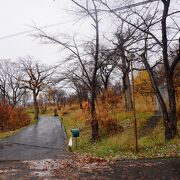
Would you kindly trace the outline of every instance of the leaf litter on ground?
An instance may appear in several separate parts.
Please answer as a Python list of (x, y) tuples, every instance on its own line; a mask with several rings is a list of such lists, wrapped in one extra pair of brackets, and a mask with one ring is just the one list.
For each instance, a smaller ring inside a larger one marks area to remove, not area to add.
[(107, 171), (111, 172), (111, 168), (110, 165), (114, 162), (103, 158), (95, 157), (88, 155), (80, 155), (74, 154), (69, 157), (65, 157), (61, 159), (50, 159), (38, 160), (28, 161), (24, 161), (24, 163), (28, 164), (29, 168), (33, 170), (32, 173), (37, 176), (42, 177), (59, 177), (64, 178), (68, 177), (68, 180), (70, 176), (73, 180), (73, 178), (77, 178), (84, 174), (94, 173), (94, 175)]

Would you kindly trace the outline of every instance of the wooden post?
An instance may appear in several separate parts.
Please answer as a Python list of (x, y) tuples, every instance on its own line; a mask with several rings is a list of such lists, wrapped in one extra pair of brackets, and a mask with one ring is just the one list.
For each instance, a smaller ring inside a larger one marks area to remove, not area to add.
[(76, 151), (77, 149), (77, 136), (76, 138)]
[(137, 131), (137, 125), (136, 114), (135, 101), (134, 86), (134, 78), (133, 71), (133, 67), (132, 60), (134, 59), (131, 59), (131, 71), (132, 85), (132, 92), (133, 106), (133, 130), (134, 138), (133, 136), (134, 142), (134, 146), (136, 154), (138, 151), (138, 146)]

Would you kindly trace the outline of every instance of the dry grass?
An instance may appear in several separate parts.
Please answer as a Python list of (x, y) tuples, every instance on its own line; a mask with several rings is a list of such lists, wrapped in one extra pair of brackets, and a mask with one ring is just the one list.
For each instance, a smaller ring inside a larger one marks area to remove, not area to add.
[[(104, 121), (110, 118), (116, 119), (118, 124), (124, 128), (124, 132), (120, 131), (113, 134), (105, 134), (101, 123), (100, 124), (100, 137), (99, 141), (92, 143), (90, 139), (91, 137), (91, 127), (87, 120), (89, 115), (87, 111), (79, 110), (79, 105), (77, 104), (71, 105), (70, 107), (68, 106), (63, 110), (61, 112), (63, 119), (64, 124), (67, 130), (68, 136), (69, 138), (71, 134), (70, 131), (71, 128), (77, 128), (81, 129), (80, 136), (78, 139), (78, 153), (87, 153), (102, 157), (115, 158), (115, 157), (122, 158), (147, 158), (175, 156), (180, 156), (179, 151), (180, 153), (180, 141), (178, 137), (170, 141), (165, 141), (164, 136), (164, 129), (163, 124), (161, 119), (154, 129), (152, 129), (148, 135), (142, 136), (138, 135), (138, 141), (140, 150), (138, 154), (134, 153), (133, 146), (133, 114), (124, 111), (123, 103), (123, 99), (120, 99), (118, 103), (112, 108), (114, 109), (107, 110), (109, 105), (107, 102), (102, 104), (99, 100), (96, 104), (97, 106), (98, 119), (104, 120)], [(146, 103), (146, 100), (142, 97), (137, 96), (136, 100), (137, 120), (138, 132), (147, 121), (154, 113), (155, 108), (155, 104), (151, 103), (150, 99), (148, 99), (149, 103)], [(178, 121), (178, 129), (180, 129), (180, 124)], [(76, 151), (74, 145), (72, 150)], [(178, 105), (179, 108), (179, 102)]]

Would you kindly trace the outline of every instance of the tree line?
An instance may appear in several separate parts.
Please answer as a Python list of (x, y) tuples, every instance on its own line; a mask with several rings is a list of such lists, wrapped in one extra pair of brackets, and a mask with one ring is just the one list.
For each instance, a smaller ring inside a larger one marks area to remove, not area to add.
[[(35, 35), (43, 41), (59, 45), (69, 51), (69, 55), (66, 60), (70, 65), (67, 74), (68, 79), (70, 79), (76, 89), (80, 92), (82, 86), (87, 89), (89, 94), (91, 118), (92, 135), (92, 139), (97, 139), (98, 135), (98, 121), (96, 117), (96, 107), (95, 102), (101, 82), (107, 89), (109, 78), (112, 72), (119, 68), (121, 70), (122, 74), (123, 89), (125, 94), (126, 108), (127, 112), (132, 110), (132, 97), (130, 89), (130, 84), (129, 75), (131, 61), (135, 65), (134, 69), (140, 70), (144, 69), (147, 70), (153, 89), (161, 108), (163, 116), (163, 121), (165, 129), (165, 135), (166, 139), (173, 139), (177, 134), (177, 110), (174, 80), (174, 75), (175, 69), (179, 62), (180, 58), (180, 42), (179, 38), (180, 32), (179, 24), (176, 15), (179, 15), (179, 10), (174, 10), (171, 8), (171, 4), (176, 3), (171, 0), (160, 0), (156, 2), (149, 2), (139, 8), (129, 6), (129, 8), (121, 11), (120, 5), (123, 3), (129, 4), (128, 0), (119, 2), (115, 1), (91, 0), (92, 1), (84, 0), (86, 1), (70, 0), (74, 5), (76, 14), (81, 18), (89, 18), (94, 30), (94, 35), (90, 41), (79, 43), (75, 36), (64, 38), (49, 35), (49, 34), (41, 30)], [(113, 16), (113, 20), (117, 26), (117, 31), (114, 32), (111, 37), (104, 37), (100, 28), (104, 13)], [(166, 87), (168, 95), (168, 105), (164, 100), (159, 88), (162, 84)], [(159, 80), (158, 68), (162, 69), (163, 77), (161, 83)], [(105, 38), (108, 41), (109, 47), (107, 47), (102, 43)]]
[[(179, 40), (180, 30), (178, 21), (176, 17), (180, 11), (171, 9), (172, 0), (160, 0), (156, 2), (148, 2), (144, 5), (139, 7), (134, 7), (128, 6), (130, 1), (123, 1), (119, 2), (115, 1), (93, 0), (88, 1), (70, 0), (74, 6), (74, 10), (78, 18), (84, 20), (86, 17), (92, 26), (93, 32), (92, 38), (82, 42), (76, 35), (72, 35), (62, 34), (58, 36), (52, 35), (36, 27), (37, 32), (34, 36), (43, 42), (56, 44), (64, 49), (67, 56), (65, 60), (58, 66), (47, 67), (34, 62), (29, 59), (21, 59), (17, 66), (12, 67), (21, 71), (15, 70), (16, 73), (8, 72), (5, 67), (1, 68), (2, 74), (5, 73), (5, 77), (1, 78), (2, 81), (0, 87), (2, 97), (6, 97), (10, 103), (16, 105), (19, 99), (23, 99), (24, 95), (27, 90), (32, 92), (35, 112), (35, 118), (38, 118), (38, 99), (39, 93), (55, 84), (62, 83), (63, 86), (67, 86), (75, 90), (81, 109), (83, 100), (88, 100), (90, 108), (90, 120), (92, 132), (91, 136), (94, 141), (99, 138), (99, 127), (96, 109), (96, 101), (97, 97), (107, 91), (111, 86), (115, 89), (124, 94), (126, 111), (133, 111), (133, 104), (131, 88), (131, 80), (128, 75), (132, 71), (142, 71), (146, 70), (150, 79), (151, 87), (146, 95), (151, 94), (155, 95), (160, 105), (162, 112), (165, 131), (165, 139), (173, 139), (177, 134), (177, 121), (176, 86), (175, 82), (179, 82), (179, 78), (175, 73), (179, 66), (180, 56), (180, 44)], [(111, 16), (114, 27), (110, 36), (106, 37), (101, 28), (101, 20), (107, 16)], [(15, 90), (13, 82), (13, 87), (9, 87), (11, 93), (8, 94), (3, 84), (9, 75), (16, 82), (20, 84), (16, 93), (12, 93)], [(160, 91), (162, 85), (167, 89), (168, 99), (168, 103), (166, 103)], [(129, 8), (124, 10), (120, 8), (122, 3), (126, 3)], [(58, 77), (54, 79), (53, 77), (58, 67)], [(139, 92), (142, 90), (140, 85), (137, 91)], [(59, 91), (55, 87), (54, 92)], [(64, 96), (64, 93), (60, 92), (61, 96)], [(68, 99), (73, 99), (73, 95)], [(41, 102), (44, 100), (41, 96)], [(51, 92), (53, 95), (53, 88)]]

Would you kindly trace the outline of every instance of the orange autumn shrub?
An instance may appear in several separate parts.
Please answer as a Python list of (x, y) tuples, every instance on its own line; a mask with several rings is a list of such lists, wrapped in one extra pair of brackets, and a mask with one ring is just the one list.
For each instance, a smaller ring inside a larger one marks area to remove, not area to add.
[(31, 120), (28, 114), (25, 112), (23, 108), (12, 108), (9, 104), (0, 102), (0, 132), (13, 130), (18, 129), (27, 125), (29, 125)]
[(115, 118), (109, 118), (111, 117), (107, 118), (106, 120), (102, 120), (100, 121), (101, 131), (105, 134), (112, 135), (118, 133), (120, 133), (124, 131), (123, 127), (119, 124), (117, 119)]
[(114, 95), (113, 91), (109, 89), (109, 90), (104, 91), (102, 95), (98, 97), (97, 102), (97, 117), (99, 121), (101, 133), (104, 134), (111, 135), (122, 132), (123, 131), (123, 127), (120, 125), (118, 120), (117, 119), (115, 110), (116, 110), (120, 101), (120, 99), (118, 96)]

